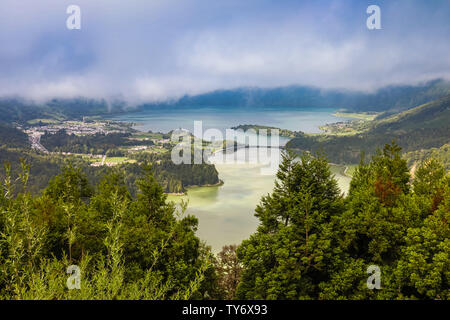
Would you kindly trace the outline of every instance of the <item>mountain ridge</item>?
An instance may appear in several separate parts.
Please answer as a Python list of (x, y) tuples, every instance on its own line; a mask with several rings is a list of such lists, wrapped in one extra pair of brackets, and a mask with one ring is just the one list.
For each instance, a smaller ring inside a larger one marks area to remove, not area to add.
[(310, 151), (324, 150), (330, 161), (337, 163), (359, 163), (362, 151), (368, 156), (375, 154), (377, 148), (392, 142), (394, 140), (407, 152), (423, 149), (438, 148), (450, 142), (450, 95), (388, 117), (377, 120), (369, 121), (362, 130), (351, 135), (323, 134), (314, 136), (308, 135), (299, 136), (289, 141), (287, 147), (295, 150)]
[(387, 117), (391, 115), (440, 98), (450, 94), (450, 81), (438, 79), (416, 85), (393, 85), (382, 88), (372, 93), (368, 93), (345, 90), (325, 89), (307, 86), (291, 86), (263, 89), (265, 88), (250, 87), (225, 90), (219, 90), (199, 95), (182, 97), (177, 100), (170, 100), (161, 102), (143, 103), (133, 106), (124, 101), (117, 100), (110, 102), (105, 99), (94, 99), (82, 97), (67, 99), (57, 98), (41, 103), (25, 100), (22, 98), (0, 98), (0, 112), (3, 116), (0, 122), (22, 122), (43, 117), (79, 119), (85, 116), (91, 116), (115, 113), (139, 111), (149, 108), (181, 108), (189, 106), (201, 107), (246, 108), (279, 107), (296, 109), (307, 108), (324, 108), (343, 109), (355, 112), (371, 111), (384, 112), (379, 118)]

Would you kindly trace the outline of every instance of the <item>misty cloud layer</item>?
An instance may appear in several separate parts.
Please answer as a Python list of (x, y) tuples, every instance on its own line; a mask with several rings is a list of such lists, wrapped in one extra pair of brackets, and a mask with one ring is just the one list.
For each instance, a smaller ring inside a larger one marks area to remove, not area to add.
[[(327, 1), (213, 0), (153, 0), (149, 1), (87, 0), (2, 0), (0, 12), (0, 96), (17, 95), (39, 100), (57, 97), (117, 98), (132, 101), (156, 101), (215, 90), (246, 86), (275, 87), (295, 84), (331, 88), (371, 90), (390, 84), (412, 84), (436, 78), (450, 78), (450, 1), (417, 1), (413, 0), (367, 1), (331, 0)], [(369, 4), (378, 4), (381, 8), (382, 30), (367, 30), (366, 25), (366, 9)], [(81, 30), (67, 30), (66, 25), (66, 7), (71, 4), (80, 5), (82, 15)]]

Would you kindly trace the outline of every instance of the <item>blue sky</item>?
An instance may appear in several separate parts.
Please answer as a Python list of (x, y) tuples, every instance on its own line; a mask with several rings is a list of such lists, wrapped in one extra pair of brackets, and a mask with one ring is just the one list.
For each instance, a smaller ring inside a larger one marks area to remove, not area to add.
[[(274, 87), (294, 84), (368, 91), (390, 84), (412, 84), (436, 78), (450, 78), (450, 0), (419, 1), (413, 0), (366, 1), (362, 0), (277, 0), (129, 0), (125, 1), (111, 0), (2, 0), (0, 7), (0, 96), (19, 95), (38, 100), (60, 97), (120, 98), (132, 102), (155, 101), (214, 90), (245, 86)], [(366, 25), (366, 7), (371, 4), (380, 5), (382, 30), (367, 30)], [(66, 25), (66, 9), (71, 3), (81, 7), (81, 30), (67, 30)]]

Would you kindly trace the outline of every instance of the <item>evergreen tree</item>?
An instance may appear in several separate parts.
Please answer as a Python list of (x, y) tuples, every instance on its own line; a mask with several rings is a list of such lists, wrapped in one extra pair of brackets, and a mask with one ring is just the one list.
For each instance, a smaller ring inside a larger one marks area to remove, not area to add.
[[(204, 298), (215, 282), (215, 274), (210, 261), (210, 248), (201, 243), (195, 234), (198, 222), (193, 216), (182, 217), (186, 205), (178, 209), (171, 203), (166, 202), (166, 196), (149, 169), (139, 182), (140, 194), (136, 197), (132, 197), (125, 184), (122, 173), (118, 171), (107, 174), (95, 188), (91, 188), (87, 179), (78, 168), (68, 165), (59, 176), (54, 178), (41, 197), (33, 197), (28, 193), (12, 195), (13, 184), (9, 169), (4, 182), (0, 206), (0, 221), (2, 221), (0, 233), (0, 298), (20, 299), (140, 299), (171, 298), (175, 299)], [(81, 291), (68, 291), (65, 285), (67, 265), (77, 264), (82, 270), (83, 282)], [(25, 186), (29, 175), (25, 169), (20, 177)]]
[(402, 255), (394, 271), (394, 285), (397, 290), (399, 298), (406, 299), (429, 299), (450, 300), (450, 227), (448, 222), (450, 221), (450, 189), (447, 187), (445, 199), (438, 209), (425, 219), (424, 224), (420, 227), (414, 228), (410, 228), (406, 237), (406, 244), (402, 250)]
[[(346, 298), (353, 299), (390, 299), (410, 297), (421, 297), (417, 293), (406, 285), (409, 270), (406, 266), (411, 265), (405, 259), (416, 251), (412, 245), (416, 240), (423, 246), (426, 239), (412, 238), (413, 233), (424, 232), (424, 220), (431, 208), (430, 193), (426, 191), (427, 196), (420, 193), (414, 194), (410, 191), (409, 171), (406, 165), (406, 161), (401, 158), (400, 148), (393, 143), (377, 153), (367, 165), (363, 161), (355, 172), (346, 201), (346, 209), (338, 221), (338, 230), (341, 250), (345, 253), (341, 266), (328, 283), (324, 284), (322, 297), (328, 299)], [(432, 190), (431, 186), (440, 183), (434, 179), (429, 179), (430, 172), (441, 172), (435, 163), (427, 169), (418, 169), (419, 175), (413, 183), (416, 190)], [(366, 283), (367, 275), (366, 270), (371, 265), (376, 265), (381, 269), (382, 285), (382, 290), (368, 290)], [(426, 254), (431, 254), (434, 250), (428, 249)], [(437, 174), (441, 179), (443, 174)], [(439, 277), (443, 275), (442, 271)]]
[(435, 159), (430, 159), (426, 161), (417, 169), (413, 183), (414, 193), (418, 196), (422, 197), (422, 202), (428, 204), (429, 208), (427, 211), (428, 214), (436, 210), (440, 204), (444, 200), (445, 190), (450, 184), (450, 177), (446, 176), (444, 167), (440, 162)]
[(215, 265), (216, 270), (218, 274), (218, 285), (220, 292), (222, 298), (230, 300), (234, 298), (236, 293), (236, 290), (241, 278), (242, 266), (237, 256), (237, 245), (227, 245), (222, 248), (221, 252), (217, 255), (217, 259)]
[(342, 207), (342, 199), (336, 182), (330, 171), (326, 158), (321, 155), (314, 157), (309, 154), (302, 154), (300, 161), (296, 161), (295, 154), (288, 152), (283, 155), (283, 160), (277, 175), (277, 180), (273, 193), (262, 198), (261, 203), (256, 209), (255, 215), (259, 218), (260, 224), (256, 233), (242, 243), (238, 251), (239, 256), (244, 266), (241, 282), (237, 291), (237, 297), (241, 299), (308, 299), (319, 298), (320, 283), (328, 280), (336, 254), (333, 249), (335, 240), (332, 233), (333, 227), (333, 217), (340, 214)]

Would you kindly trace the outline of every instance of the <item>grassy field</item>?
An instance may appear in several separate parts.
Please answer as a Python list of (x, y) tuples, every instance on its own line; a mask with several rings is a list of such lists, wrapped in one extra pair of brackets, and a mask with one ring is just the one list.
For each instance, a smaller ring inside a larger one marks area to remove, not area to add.
[(367, 121), (371, 121), (375, 119), (379, 114), (380, 113), (357, 113), (339, 112), (335, 112), (337, 113), (333, 114), (334, 116), (339, 117), (346, 117), (364, 120)]
[(86, 155), (84, 155), (82, 156), (83, 160), (88, 161), (90, 163), (101, 162), (102, 160), (102, 158), (95, 157), (91, 157)]
[(33, 119), (26, 122), (30, 125), (35, 125), (40, 123), (45, 124), (56, 124), (60, 123), (60, 121), (53, 119)]
[(164, 148), (160, 148), (157, 146), (151, 146), (147, 148), (149, 149), (144, 150), (140, 150), (136, 152), (143, 153), (155, 153), (162, 154), (168, 152), (168, 150)]
[(135, 163), (136, 161), (137, 160), (130, 159), (127, 157), (107, 157), (105, 161), (107, 163)]
[(163, 134), (161, 133), (152, 133), (138, 132), (140, 133), (133, 134), (132, 138), (139, 139), (156, 139), (160, 140), (163, 139)]
[(168, 150), (163, 148), (163, 149), (156, 147), (152, 147), (148, 149), (148, 152), (157, 153), (164, 153), (168, 152)]
[(341, 136), (349, 136), (354, 135), (365, 132), (369, 129), (372, 122), (377, 116), (379, 114), (371, 113), (352, 113), (338, 112), (334, 114), (334, 116), (343, 117), (347, 117), (354, 118), (354, 120), (329, 124), (318, 127), (324, 132), (317, 134), (319, 135), (328, 134), (326, 135)]

